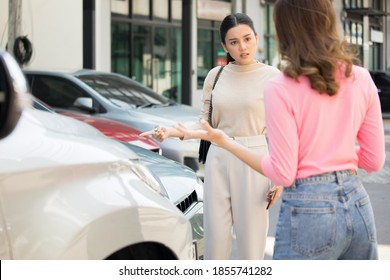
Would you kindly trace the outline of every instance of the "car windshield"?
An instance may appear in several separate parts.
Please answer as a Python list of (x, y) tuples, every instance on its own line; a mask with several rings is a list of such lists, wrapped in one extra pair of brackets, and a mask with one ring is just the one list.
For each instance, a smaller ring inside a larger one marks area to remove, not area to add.
[(77, 77), (100, 94), (118, 106), (123, 108), (128, 106), (140, 108), (153, 107), (169, 106), (175, 103), (175, 102), (155, 92), (143, 85), (124, 77), (114, 75), (98, 74), (92, 75), (81, 75)]

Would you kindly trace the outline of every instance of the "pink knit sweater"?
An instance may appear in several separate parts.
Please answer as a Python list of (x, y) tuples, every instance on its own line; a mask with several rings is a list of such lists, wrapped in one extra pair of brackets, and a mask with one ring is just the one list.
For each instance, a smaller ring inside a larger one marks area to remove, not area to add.
[(303, 178), (313, 175), (340, 170), (361, 168), (369, 172), (377, 171), (382, 168), (385, 160), (385, 151), (383, 123), (377, 90), (367, 70), (357, 66), (353, 66), (353, 75), (349, 78), (345, 78), (341, 70), (338, 76), (340, 87), (339, 92), (331, 97), (326, 94), (320, 94), (312, 89), (307, 77), (300, 77), (298, 82), (282, 74), (270, 80), (265, 89), (266, 122), (268, 133), (270, 149), (270, 155), (262, 159), (262, 165), (264, 173), (276, 185), (290, 186), (296, 178)]

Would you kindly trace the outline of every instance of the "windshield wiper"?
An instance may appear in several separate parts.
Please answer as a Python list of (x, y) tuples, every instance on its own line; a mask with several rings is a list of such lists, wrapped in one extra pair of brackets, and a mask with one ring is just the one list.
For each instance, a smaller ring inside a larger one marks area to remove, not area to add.
[(147, 108), (154, 108), (163, 107), (167, 107), (173, 104), (174, 103), (158, 103), (160, 104), (152, 103), (148, 103), (141, 105), (137, 106), (137, 108), (142, 108), (140, 109)]
[(145, 108), (149, 108), (154, 107), (157, 105), (158, 105), (160, 104), (152, 103), (144, 103), (146, 104), (138, 105), (137, 108), (141, 108), (141, 109)]

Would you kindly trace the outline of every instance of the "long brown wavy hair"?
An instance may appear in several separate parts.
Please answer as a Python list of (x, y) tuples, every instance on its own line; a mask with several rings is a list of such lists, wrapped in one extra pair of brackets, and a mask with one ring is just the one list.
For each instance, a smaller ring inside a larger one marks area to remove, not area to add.
[(358, 64), (358, 60), (355, 53), (348, 47), (345, 41), (341, 39), (337, 31), (336, 16), (331, 0), (277, 0), (274, 7), (274, 19), (278, 41), (278, 46), (281, 57), (285, 62), (281, 70), (286, 75), (297, 80), (299, 76), (303, 75), (308, 77), (312, 88), (316, 90), (320, 93), (325, 93), (331, 96), (336, 94), (339, 88), (339, 84), (336, 80), (336, 73), (341, 64), (345, 66), (345, 76), (350, 78), (352, 69), (352, 64)]

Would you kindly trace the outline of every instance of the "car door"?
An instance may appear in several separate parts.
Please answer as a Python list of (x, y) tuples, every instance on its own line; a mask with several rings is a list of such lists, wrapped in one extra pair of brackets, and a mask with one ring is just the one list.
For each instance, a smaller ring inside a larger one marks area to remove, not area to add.
[(384, 113), (390, 113), (390, 74), (385, 73), (381, 73), (375, 75), (374, 81), (378, 89), (378, 93), (380, 98), (382, 111)]

